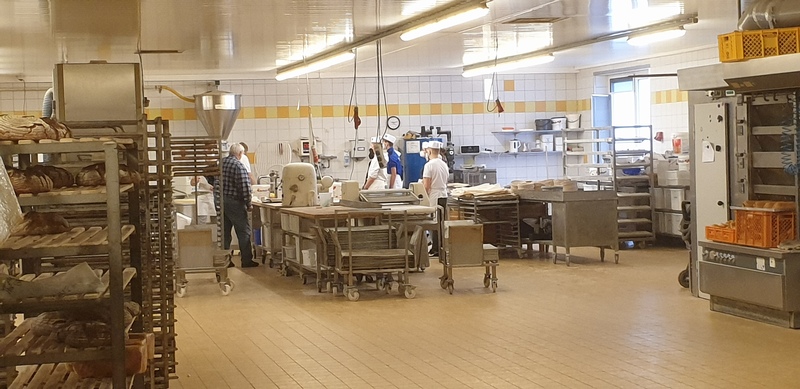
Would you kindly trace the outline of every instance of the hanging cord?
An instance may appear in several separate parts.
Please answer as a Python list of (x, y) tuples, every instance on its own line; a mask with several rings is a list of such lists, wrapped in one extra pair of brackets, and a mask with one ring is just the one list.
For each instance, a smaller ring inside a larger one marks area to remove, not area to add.
[(494, 47), (495, 52), (494, 63), (494, 67), (495, 71), (492, 73), (492, 79), (490, 87), (490, 91), (495, 93), (495, 102), (494, 106), (489, 106), (492, 102), (491, 95), (487, 97), (486, 108), (488, 112), (493, 112), (498, 111), (498, 115), (501, 111), (497, 108), (499, 108), (499, 84), (497, 81), (498, 76), (496, 71), (498, 58), (499, 54), (499, 44), (498, 31), (493, 27)]
[[(355, 120), (353, 116), (357, 116), (358, 106), (357, 90), (356, 86), (357, 74), (357, 64), (358, 62), (357, 47), (354, 50), (355, 57), (354, 57), (352, 85), (350, 99), (348, 107), (347, 122), (351, 123)], [(353, 159), (357, 147), (358, 139), (358, 129), (356, 125), (355, 131), (355, 135), (352, 149), (350, 150), (351, 160), (351, 168), (349, 176), (349, 179), (352, 180), (355, 167), (355, 163)], [(351, 116), (351, 108), (354, 114), (355, 115)]]

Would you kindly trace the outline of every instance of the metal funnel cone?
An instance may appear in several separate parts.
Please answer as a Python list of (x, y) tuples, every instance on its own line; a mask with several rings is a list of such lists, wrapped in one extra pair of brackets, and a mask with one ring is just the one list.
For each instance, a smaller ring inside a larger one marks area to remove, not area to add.
[(195, 107), (197, 119), (203, 124), (209, 136), (216, 137), (226, 140), (231, 132), (241, 107), (241, 95), (223, 91), (213, 90), (202, 94), (194, 95), (195, 101)]

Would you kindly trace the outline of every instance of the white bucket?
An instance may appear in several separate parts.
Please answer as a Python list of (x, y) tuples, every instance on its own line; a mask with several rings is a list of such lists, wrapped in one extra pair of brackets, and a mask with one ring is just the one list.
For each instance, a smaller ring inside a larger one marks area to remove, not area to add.
[(570, 129), (576, 129), (580, 128), (580, 124), (581, 114), (577, 113), (577, 114), (572, 113), (574, 114), (566, 114), (567, 124), (567, 128)]
[(552, 129), (555, 131), (560, 131), (567, 128), (567, 118), (565, 117), (553, 117), (552, 119), (551, 117), (552, 125)]

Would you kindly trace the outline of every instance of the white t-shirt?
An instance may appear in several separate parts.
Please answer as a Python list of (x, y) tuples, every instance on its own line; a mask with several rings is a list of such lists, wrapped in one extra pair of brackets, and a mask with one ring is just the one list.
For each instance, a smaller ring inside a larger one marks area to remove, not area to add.
[(246, 153), (243, 153), (241, 158), (240, 161), (244, 166), (244, 167), (248, 174), (251, 173), (251, 165)]
[[(387, 182), (387, 177), (386, 168), (381, 168), (377, 157), (370, 160), (368, 171), (368, 178), (371, 178), (375, 180), (367, 190), (372, 190), (385, 189)], [(384, 160), (388, 159), (387, 158), (386, 153), (384, 153)]]
[(431, 160), (426, 163), (423, 169), (423, 178), (431, 178), (431, 189), (429, 195), (429, 197), (434, 204), (437, 198), (443, 198), (447, 197), (447, 182), (449, 173), (448, 164), (441, 159), (437, 158)]

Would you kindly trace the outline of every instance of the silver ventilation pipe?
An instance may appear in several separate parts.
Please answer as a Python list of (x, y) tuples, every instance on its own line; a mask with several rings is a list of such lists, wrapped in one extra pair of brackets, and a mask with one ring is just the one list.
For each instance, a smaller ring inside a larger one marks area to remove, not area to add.
[(42, 117), (47, 118), (53, 118), (54, 116), (53, 108), (54, 100), (54, 90), (51, 86), (45, 93), (43, 100), (42, 113)]
[(748, 30), (767, 29), (791, 27), (796, 27), (800, 26), (800, 1), (792, 0), (740, 0), (740, 9), (742, 12), (738, 25), (739, 30)]

